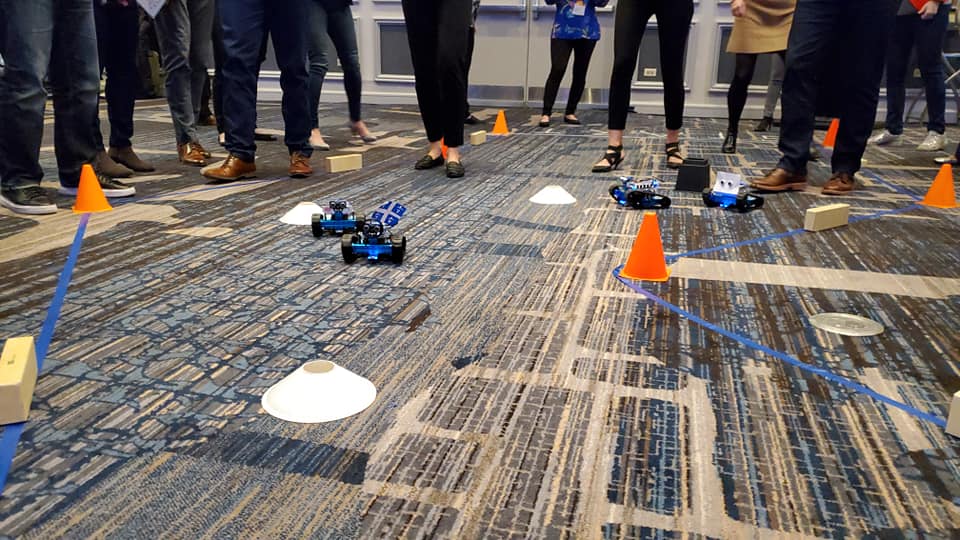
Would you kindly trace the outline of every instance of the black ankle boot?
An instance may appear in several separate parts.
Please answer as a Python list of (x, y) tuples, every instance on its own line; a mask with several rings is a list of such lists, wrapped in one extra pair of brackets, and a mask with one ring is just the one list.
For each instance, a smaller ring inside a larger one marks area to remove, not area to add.
[(725, 139), (722, 146), (722, 153), (728, 154), (732, 154), (736, 153), (737, 145), (737, 133), (728, 131)]
[(756, 132), (766, 132), (770, 130), (773, 124), (773, 117), (763, 117), (758, 123), (754, 130)]

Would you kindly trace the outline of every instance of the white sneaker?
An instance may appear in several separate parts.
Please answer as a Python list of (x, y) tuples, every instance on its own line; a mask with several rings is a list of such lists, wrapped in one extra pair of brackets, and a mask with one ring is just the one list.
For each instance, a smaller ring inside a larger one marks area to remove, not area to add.
[(869, 143), (877, 145), (886, 145), (899, 142), (900, 135), (896, 135), (892, 133), (885, 129), (885, 130), (869, 139)]
[(945, 135), (932, 131), (928, 131), (926, 138), (917, 146), (917, 150), (924, 151), (937, 151), (941, 150), (945, 147), (946, 143)]

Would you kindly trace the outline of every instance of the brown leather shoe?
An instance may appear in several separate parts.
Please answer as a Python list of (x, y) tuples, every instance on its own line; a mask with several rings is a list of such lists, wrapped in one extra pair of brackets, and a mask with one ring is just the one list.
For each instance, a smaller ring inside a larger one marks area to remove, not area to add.
[(822, 193), (826, 195), (844, 195), (853, 191), (856, 187), (856, 183), (854, 179), (850, 174), (844, 173), (835, 173), (827, 182), (823, 187)]
[(156, 168), (149, 163), (144, 161), (133, 151), (132, 147), (119, 148), (111, 147), (108, 152), (109, 157), (117, 163), (121, 164), (131, 169), (136, 172), (154, 172)]
[(293, 152), (290, 157), (290, 165), (288, 171), (290, 177), (295, 178), (305, 178), (313, 174), (313, 170), (310, 164), (310, 157), (305, 155), (300, 152)]
[(224, 182), (234, 181), (246, 178), (251, 178), (256, 170), (255, 161), (245, 161), (234, 155), (230, 154), (227, 159), (219, 164), (208, 167), (202, 171), (202, 175), (215, 181)]
[(192, 143), (191, 144), (197, 147), (204, 157), (204, 158), (208, 159), (212, 157), (212, 153), (206, 150), (199, 142), (196, 141)]
[(205, 159), (206, 158), (200, 145), (194, 142), (183, 144), (178, 144), (178, 153), (179, 161), (184, 164), (196, 166), (203, 166), (206, 164)]
[(752, 188), (763, 191), (776, 192), (780, 192), (793, 190), (802, 191), (806, 188), (807, 182), (807, 178), (805, 174), (795, 174), (778, 167), (771, 171), (763, 178), (750, 183)]

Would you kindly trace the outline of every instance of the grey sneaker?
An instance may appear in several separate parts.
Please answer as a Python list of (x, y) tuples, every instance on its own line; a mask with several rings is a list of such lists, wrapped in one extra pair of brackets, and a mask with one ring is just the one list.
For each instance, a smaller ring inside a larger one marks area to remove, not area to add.
[(892, 144), (898, 142), (901, 136), (893, 134), (887, 130), (885, 130), (880, 133), (870, 138), (869, 141), (871, 144), (880, 145), (880, 146)]
[[(97, 177), (101, 188), (104, 194), (108, 198), (117, 198), (134, 196), (136, 192), (134, 187), (104, 175), (98, 174)], [(72, 187), (62, 186), (58, 188), (58, 193), (62, 195), (75, 196), (78, 190), (76, 186)]]
[(4, 189), (0, 190), (0, 204), (16, 213), (30, 215), (53, 214), (57, 212), (58, 207), (52, 201), (44, 189), (37, 186), (31, 186), (20, 189)]
[(924, 151), (937, 151), (942, 150), (945, 146), (946, 140), (944, 135), (933, 131), (928, 131), (925, 139), (917, 146), (917, 150)]

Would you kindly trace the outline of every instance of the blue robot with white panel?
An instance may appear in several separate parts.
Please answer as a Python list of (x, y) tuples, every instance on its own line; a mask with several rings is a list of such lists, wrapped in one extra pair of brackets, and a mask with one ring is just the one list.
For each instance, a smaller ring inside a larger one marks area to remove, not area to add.
[(345, 262), (350, 265), (362, 256), (370, 261), (389, 260), (397, 264), (402, 263), (405, 255), (406, 245), (406, 238), (396, 227), (401, 219), (406, 213), (408, 209), (399, 203), (388, 202), (379, 207), (371, 216), (362, 223), (354, 234), (343, 234), (341, 241), (342, 255)]
[(668, 209), (672, 201), (669, 197), (659, 194), (655, 191), (660, 185), (658, 180), (653, 178), (640, 181), (631, 176), (624, 176), (619, 178), (619, 182), (611, 185), (609, 189), (609, 193), (619, 205), (639, 209)]
[(734, 208), (740, 212), (745, 213), (751, 210), (762, 208), (764, 201), (762, 197), (750, 194), (748, 186), (739, 174), (724, 172), (718, 172), (716, 181), (712, 187), (705, 188), (702, 195), (704, 204), (708, 207)]

